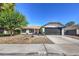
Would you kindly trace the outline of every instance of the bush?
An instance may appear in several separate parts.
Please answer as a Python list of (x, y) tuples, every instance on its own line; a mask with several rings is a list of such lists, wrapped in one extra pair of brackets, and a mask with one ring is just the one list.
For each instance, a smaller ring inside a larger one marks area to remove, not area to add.
[(14, 33), (15, 35), (20, 34), (20, 30), (15, 30)]

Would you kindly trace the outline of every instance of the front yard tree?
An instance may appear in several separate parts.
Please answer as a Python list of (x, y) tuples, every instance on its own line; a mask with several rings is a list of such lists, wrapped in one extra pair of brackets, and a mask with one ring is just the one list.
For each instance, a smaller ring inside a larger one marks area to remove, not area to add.
[(12, 36), (14, 33), (15, 28), (19, 28), (23, 26), (25, 26), (29, 23), (25, 20), (25, 16), (23, 15), (19, 12), (18, 12), (14, 9), (15, 5), (15, 3), (0, 3), (0, 27), (5, 29), (9, 31)]
[(2, 11), (0, 14), (0, 27), (2, 27), (9, 31), (12, 36), (14, 34), (14, 30), (17, 28), (19, 28), (23, 26), (26, 26), (28, 24), (26, 20), (25, 21), (25, 16), (20, 13), (20, 12), (9, 10), (5, 11)]
[(14, 10), (15, 4), (16, 3), (0, 3), (0, 11), (7, 10)]

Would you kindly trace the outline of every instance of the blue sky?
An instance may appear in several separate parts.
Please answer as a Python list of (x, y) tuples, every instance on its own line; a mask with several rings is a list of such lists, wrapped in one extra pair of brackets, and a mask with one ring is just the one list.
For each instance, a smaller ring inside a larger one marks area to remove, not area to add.
[(62, 3), (64, 4), (58, 3), (17, 3), (15, 7), (16, 9), (16, 10), (20, 11), (23, 15), (25, 15), (27, 19), (26, 19), (29, 23), (29, 25), (40, 25), (40, 26), (45, 24), (49, 22), (60, 22), (64, 24), (70, 21), (76, 21), (74, 22), (79, 23), (78, 19), (79, 21), (79, 4), (74, 3), (76, 4), (71, 3), (73, 4), (64, 3), (66, 4)]

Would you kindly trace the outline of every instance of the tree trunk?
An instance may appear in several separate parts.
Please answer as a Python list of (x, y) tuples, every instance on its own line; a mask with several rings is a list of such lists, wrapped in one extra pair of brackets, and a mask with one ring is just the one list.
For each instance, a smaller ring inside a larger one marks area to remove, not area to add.
[(13, 36), (14, 33), (13, 30), (10, 30), (10, 36)]

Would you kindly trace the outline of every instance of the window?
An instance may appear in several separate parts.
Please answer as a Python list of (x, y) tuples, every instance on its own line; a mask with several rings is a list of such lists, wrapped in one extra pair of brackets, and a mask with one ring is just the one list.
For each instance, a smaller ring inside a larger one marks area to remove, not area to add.
[(26, 33), (26, 29), (24, 29), (23, 28), (22, 33)]
[(30, 34), (31, 33), (34, 33), (34, 29), (29, 29)]

